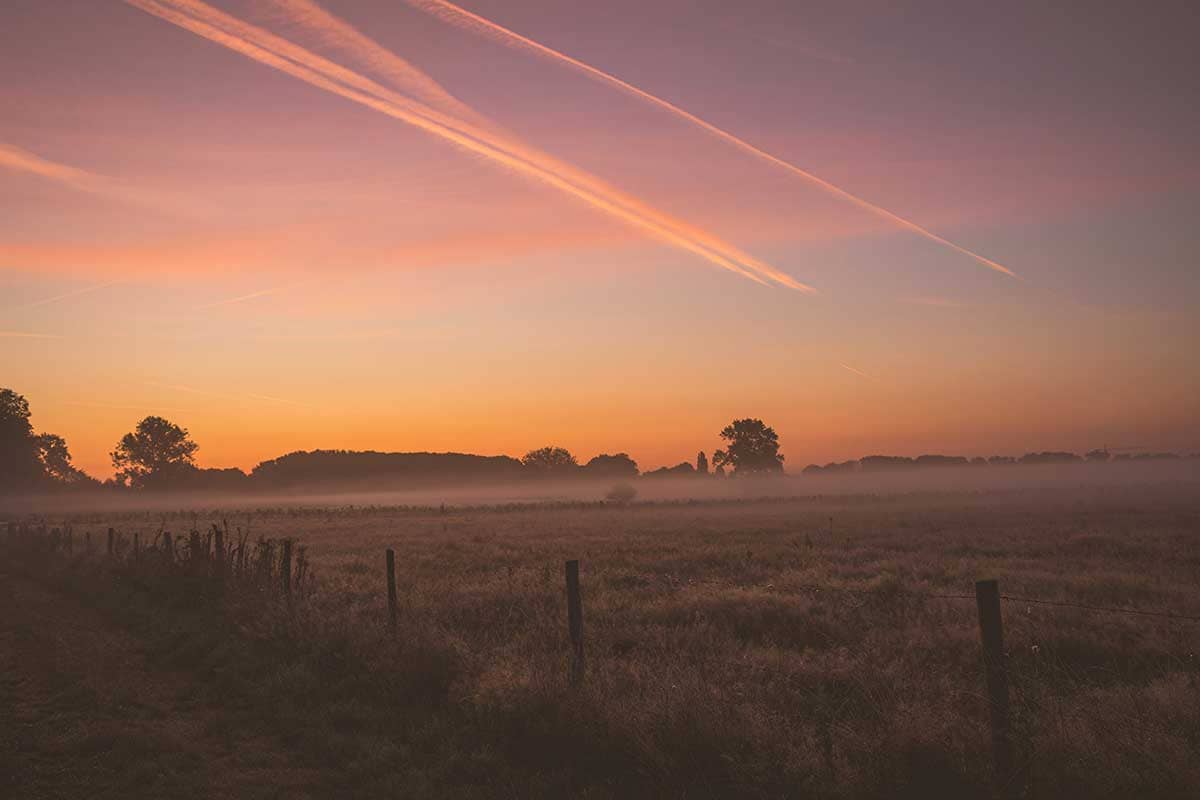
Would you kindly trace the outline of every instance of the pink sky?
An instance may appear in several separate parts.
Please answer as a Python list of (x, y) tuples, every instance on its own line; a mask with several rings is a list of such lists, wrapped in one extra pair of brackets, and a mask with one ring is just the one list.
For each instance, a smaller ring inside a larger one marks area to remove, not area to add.
[[(647, 468), (693, 458), (733, 416), (759, 416), (778, 429), (791, 467), (877, 452), (986, 454), (1130, 444), (1200, 450), (1197, 193), (1196, 55), (1179, 19), (1119, 5), (1091, 12), (1088, 27), (1035, 3), (983, 10), (952, 3), (700, 3), (473, 2), (463, 7), (625, 81), (1017, 275), (1018, 279), (827, 192), (670, 112), (568, 67), (393, 0), (312, 2), (159, 0), (15, 0), (0, 16), (0, 383), (29, 397), (36, 428), (65, 435), (80, 466), (104, 477), (112, 445), (144, 415), (159, 412), (193, 431), (202, 465), (247, 467), (290, 450), (322, 447), (513, 453), (554, 442), (587, 456), (625, 450)], [(293, 75), (248, 52), (254, 46), (286, 49)], [(207, 39), (198, 25), (224, 25)]]

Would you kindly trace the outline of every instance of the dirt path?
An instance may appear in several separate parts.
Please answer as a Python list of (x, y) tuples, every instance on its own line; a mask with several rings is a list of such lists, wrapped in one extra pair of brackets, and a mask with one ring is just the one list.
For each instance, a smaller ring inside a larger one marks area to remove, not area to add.
[(310, 774), (296, 766), (278, 743), (265, 736), (247, 734), (235, 711), (215, 705), (197, 690), (197, 674), (165, 671), (148, 663), (146, 648), (135, 637), (80, 601), (26, 578), (10, 565), (0, 563), (0, 796), (16, 798), (90, 798), (309, 797)]

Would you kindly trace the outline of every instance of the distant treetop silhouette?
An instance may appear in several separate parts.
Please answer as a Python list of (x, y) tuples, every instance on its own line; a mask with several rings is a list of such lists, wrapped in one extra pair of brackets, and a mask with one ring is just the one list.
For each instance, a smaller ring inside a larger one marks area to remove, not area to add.
[(723, 429), (719, 435), (728, 443), (726, 449), (714, 451), (713, 462), (718, 468), (729, 467), (736, 474), (771, 472), (782, 472), (784, 457), (779, 451), (778, 434), (759, 419), (746, 418), (734, 421)]

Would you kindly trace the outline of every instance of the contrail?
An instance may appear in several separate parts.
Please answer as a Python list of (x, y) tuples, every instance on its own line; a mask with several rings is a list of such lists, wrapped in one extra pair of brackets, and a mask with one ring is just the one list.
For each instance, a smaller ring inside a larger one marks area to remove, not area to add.
[(267, 289), (215, 302), (197, 306), (197, 310), (203, 310), (225, 306), (244, 302), (266, 296), (273, 295), (286, 290), (290, 287), (285, 286)]
[(479, 125), (487, 125), (483, 117), (450, 93), (429, 75), (365, 35), (348, 23), (330, 13), (312, 0), (269, 0), (281, 9), (291, 21), (319, 35), (323, 42), (337, 49), (383, 77), (395, 88), (412, 93), (431, 106)]
[(26, 150), (0, 142), (0, 166), (11, 170), (31, 173), (72, 186), (85, 191), (97, 191), (102, 188), (103, 178), (87, 171), (48, 160)]
[(606, 72), (524, 36), (445, 0), (403, 0), (410, 5), (458, 27), (471, 31), (508, 45), (517, 47), (570, 66), (592, 78), (615, 87), (637, 98), (667, 111), (697, 126), (743, 151), (800, 177), (829, 193), (926, 239), (949, 248), (1001, 273), (1016, 277), (1012, 271), (996, 262), (946, 239), (917, 224), (845, 190), (785, 160), (766, 152), (735, 135), (663, 99)]
[(61, 335), (16, 331), (8, 331), (0, 330), (0, 338), (19, 338), (42, 339), (50, 339), (59, 340), (67, 338)]
[(841, 367), (859, 376), (870, 380), (874, 380), (873, 377), (859, 370), (844, 363), (840, 363)]
[(20, 308), (35, 308), (87, 294), (117, 285), (124, 281), (116, 280), (93, 285), (39, 300), (17, 307)]
[(468, 151), (486, 157), (510, 169), (558, 189), (665, 242), (704, 258), (709, 262), (766, 286), (767, 278), (787, 287), (804, 291), (814, 291), (771, 266), (744, 253), (712, 235), (670, 217), (611, 187), (589, 174), (573, 168), (515, 140), (438, 111), (388, 89), (371, 80), (281, 38), (220, 11), (198, 0), (125, 0), (129, 4), (244, 55), (321, 88), (432, 133)]
[(146, 382), (148, 386), (204, 396), (228, 400), (237, 400), (252, 399), (301, 407), (309, 407), (297, 401), (249, 392), (241, 395), (203, 390), (184, 385), (168, 384), (153, 382)]

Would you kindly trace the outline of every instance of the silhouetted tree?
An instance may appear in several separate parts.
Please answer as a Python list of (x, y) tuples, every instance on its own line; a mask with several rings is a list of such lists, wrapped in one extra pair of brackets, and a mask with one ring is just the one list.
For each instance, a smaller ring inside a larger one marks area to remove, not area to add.
[(706, 455), (702, 450), (698, 454), (696, 464), (696, 472), (701, 475), (707, 476), (709, 473), (709, 463)]
[(729, 466), (735, 474), (765, 472), (782, 472), (784, 456), (779, 453), (778, 437), (775, 431), (760, 420), (748, 418), (734, 421), (723, 429), (719, 435), (728, 442), (726, 449), (714, 451), (713, 462), (718, 467)]
[(564, 448), (553, 446), (547, 446), (538, 449), (529, 451), (521, 460), (525, 468), (536, 473), (547, 475), (561, 475), (573, 472), (578, 466), (576, 459), (569, 451)]
[(1108, 462), (1110, 459), (1110, 453), (1105, 449), (1094, 449), (1086, 454), (1085, 459), (1089, 462)]
[(195, 470), (194, 455), (199, 446), (189, 438), (187, 430), (159, 416), (149, 416), (139, 422), (134, 432), (125, 435), (111, 454), (112, 462), (117, 471), (117, 475), (132, 486), (140, 488), (165, 484), (171, 476)]
[(75, 484), (93, 481), (87, 475), (73, 465), (70, 453), (66, 442), (61, 436), (46, 433), (35, 436), (39, 461), (42, 465), (45, 476), (52, 481), (63, 484)]
[(36, 483), (43, 473), (38, 457), (36, 439), (33, 433), (28, 402), (23, 396), (10, 389), (0, 389), (0, 489), (24, 488)]
[(681, 477), (691, 477), (695, 475), (695, 469), (690, 462), (681, 462), (673, 467), (664, 467), (643, 473), (643, 477), (648, 478)]
[(625, 453), (618, 453), (613, 455), (607, 454), (601, 454), (591, 459), (583, 468), (589, 476), (610, 478), (617, 477), (636, 477), (639, 473), (637, 463)]

